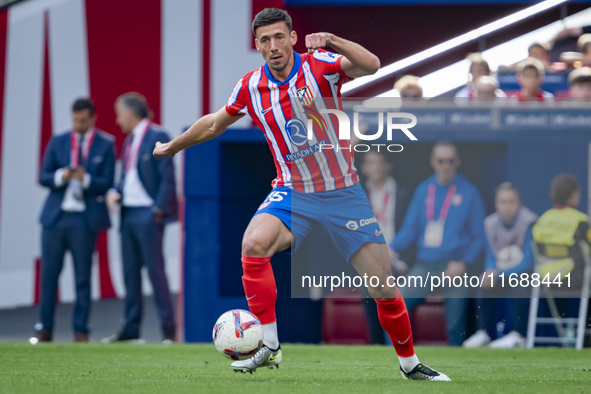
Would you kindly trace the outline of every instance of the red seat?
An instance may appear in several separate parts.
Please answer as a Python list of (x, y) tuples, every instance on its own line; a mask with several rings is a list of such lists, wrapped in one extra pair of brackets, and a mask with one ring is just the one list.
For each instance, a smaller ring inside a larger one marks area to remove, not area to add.
[(322, 323), (323, 341), (327, 344), (359, 345), (370, 343), (370, 335), (364, 303), (364, 298), (350, 289), (338, 289), (323, 299), (322, 312)]
[(410, 318), (413, 335), (413, 343), (420, 345), (447, 345), (447, 339), (445, 327), (445, 306), (443, 297), (432, 296), (427, 298), (423, 302), (416, 306), (410, 314)]

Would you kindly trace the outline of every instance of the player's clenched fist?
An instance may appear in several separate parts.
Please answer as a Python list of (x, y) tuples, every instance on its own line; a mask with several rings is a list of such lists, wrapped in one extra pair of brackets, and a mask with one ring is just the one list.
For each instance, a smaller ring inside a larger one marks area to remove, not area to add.
[(329, 33), (314, 33), (306, 36), (305, 41), (306, 46), (310, 54), (314, 53), (318, 49), (330, 45), (330, 40), (332, 35)]
[(154, 157), (159, 158), (167, 157), (171, 156), (170, 157), (174, 156), (174, 153), (170, 151), (168, 143), (163, 144), (160, 142), (156, 142), (155, 149), (154, 147), (153, 153)]

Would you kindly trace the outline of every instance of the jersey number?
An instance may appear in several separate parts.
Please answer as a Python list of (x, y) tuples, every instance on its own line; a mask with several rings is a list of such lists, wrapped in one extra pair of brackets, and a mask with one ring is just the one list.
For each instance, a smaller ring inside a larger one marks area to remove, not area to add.
[(275, 202), (282, 201), (285, 195), (286, 197), (287, 193), (288, 192), (280, 191), (274, 191), (268, 196), (267, 201), (270, 202)]

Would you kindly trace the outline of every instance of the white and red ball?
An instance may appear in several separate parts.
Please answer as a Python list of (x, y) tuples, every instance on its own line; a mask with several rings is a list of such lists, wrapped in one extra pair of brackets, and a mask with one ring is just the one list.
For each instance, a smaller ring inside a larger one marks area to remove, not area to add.
[(263, 341), (263, 329), (257, 317), (248, 311), (239, 309), (234, 309), (224, 313), (219, 317), (214, 326), (212, 335), (214, 344), (219, 353), (233, 360), (240, 360), (248, 358), (252, 356), (262, 347)]

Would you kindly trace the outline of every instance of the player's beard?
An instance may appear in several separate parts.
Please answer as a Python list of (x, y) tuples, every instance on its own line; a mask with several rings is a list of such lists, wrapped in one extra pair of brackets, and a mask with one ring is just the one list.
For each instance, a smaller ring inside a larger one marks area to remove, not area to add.
[[(284, 60), (285, 61), (280, 64), (275, 64), (271, 63), (271, 59), (270, 57), (268, 62), (267, 60), (267, 63), (271, 69), (272, 69), (279, 72), (284, 70), (288, 64), (290, 60), (289, 58), (282, 54), (280, 54), (283, 58)], [(275, 56), (278, 54), (275, 54), (271, 56)]]

